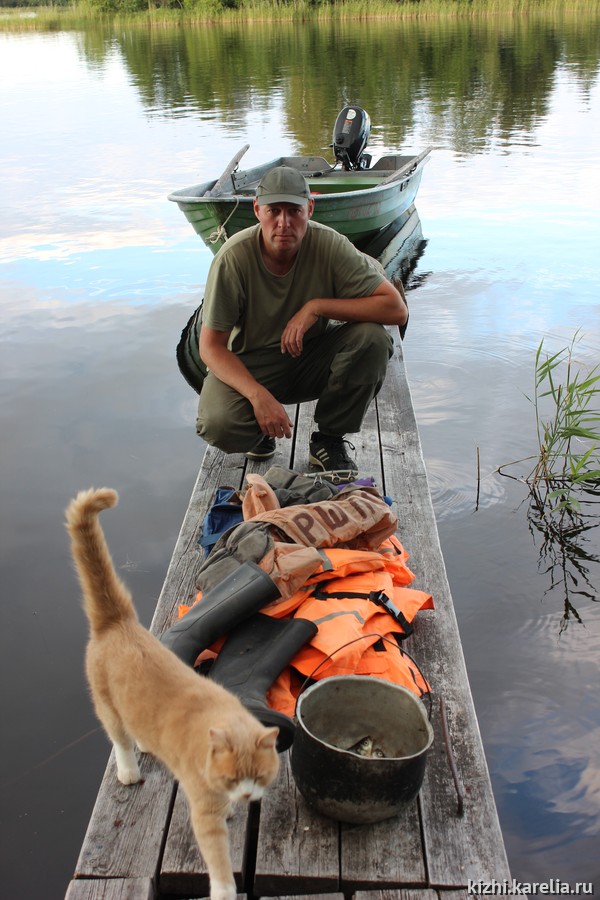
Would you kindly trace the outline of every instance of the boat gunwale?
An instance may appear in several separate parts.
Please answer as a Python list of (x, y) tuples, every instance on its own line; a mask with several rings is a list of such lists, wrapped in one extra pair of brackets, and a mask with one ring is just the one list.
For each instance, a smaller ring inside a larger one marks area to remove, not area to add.
[[(312, 197), (316, 204), (322, 205), (329, 200), (339, 201), (345, 198), (351, 199), (360, 197), (369, 198), (382, 191), (390, 191), (404, 184), (418, 173), (429, 160), (430, 147), (424, 153), (411, 156), (399, 154), (383, 157), (384, 160), (399, 157), (409, 160), (405, 165), (409, 166), (412, 160), (417, 160), (414, 167), (396, 179), (385, 181), (402, 169), (375, 169), (357, 170), (356, 175), (367, 173), (381, 175), (381, 182), (371, 186), (343, 191), (332, 191)], [(215, 196), (204, 196), (216, 184), (216, 180), (179, 189), (170, 193), (168, 199), (179, 204), (186, 203), (197, 205), (224, 203), (230, 205), (234, 203), (247, 203), (253, 200), (254, 194), (242, 194), (224, 191)], [(246, 176), (245, 188), (250, 189), (250, 185), (256, 185), (265, 172), (278, 165), (284, 165), (286, 160), (302, 159), (309, 160), (322, 160), (328, 165), (322, 157), (279, 157), (279, 158), (239, 173)], [(329, 175), (334, 172), (340, 175), (350, 176), (354, 173), (330, 167), (328, 173), (320, 173)], [(309, 181), (311, 170), (299, 170)], [(247, 176), (256, 172), (256, 178), (247, 178)], [(194, 194), (184, 193), (196, 190)]]

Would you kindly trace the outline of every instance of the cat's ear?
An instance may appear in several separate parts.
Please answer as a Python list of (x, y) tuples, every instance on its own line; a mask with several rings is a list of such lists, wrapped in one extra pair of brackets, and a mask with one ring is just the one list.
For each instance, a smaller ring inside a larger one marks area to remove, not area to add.
[(263, 735), (257, 739), (257, 747), (260, 748), (269, 750), (275, 748), (277, 739), (279, 732), (279, 727), (273, 727), (268, 729), (267, 729)]
[(213, 749), (219, 751), (231, 750), (232, 748), (230, 737), (226, 729), (218, 727), (210, 727), (209, 732), (210, 742)]

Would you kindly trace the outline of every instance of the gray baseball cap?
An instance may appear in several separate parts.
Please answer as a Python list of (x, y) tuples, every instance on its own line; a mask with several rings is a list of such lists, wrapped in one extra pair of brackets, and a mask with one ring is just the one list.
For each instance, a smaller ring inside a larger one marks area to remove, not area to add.
[(258, 205), (263, 205), (281, 203), (290, 203), (298, 205), (305, 205), (310, 198), (310, 189), (307, 181), (296, 169), (285, 166), (273, 168), (263, 176), (256, 190), (256, 197)]

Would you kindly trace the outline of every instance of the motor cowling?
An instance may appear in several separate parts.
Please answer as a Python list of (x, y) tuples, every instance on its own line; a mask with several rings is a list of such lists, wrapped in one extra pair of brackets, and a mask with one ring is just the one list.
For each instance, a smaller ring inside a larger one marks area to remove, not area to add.
[(367, 144), (370, 133), (371, 122), (368, 113), (363, 109), (357, 106), (346, 106), (339, 112), (333, 131), (333, 147), (336, 160), (341, 163), (343, 168), (347, 170), (368, 169), (372, 156), (363, 152)]

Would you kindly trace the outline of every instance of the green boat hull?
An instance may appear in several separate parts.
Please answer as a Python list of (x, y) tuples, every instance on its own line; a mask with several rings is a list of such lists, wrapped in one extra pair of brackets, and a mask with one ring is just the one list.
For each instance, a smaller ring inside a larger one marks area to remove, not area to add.
[(229, 236), (257, 223), (253, 208), (253, 197), (260, 178), (271, 168), (287, 164), (298, 169), (308, 179), (314, 201), (313, 219), (328, 226), (345, 235), (356, 245), (379, 233), (410, 208), (415, 200), (421, 180), (422, 171), (430, 153), (429, 148), (418, 156), (384, 156), (371, 170), (345, 171), (330, 166), (322, 157), (283, 157), (246, 171), (230, 173), (224, 178), (171, 192), (169, 199), (176, 202), (196, 232), (215, 254)]

